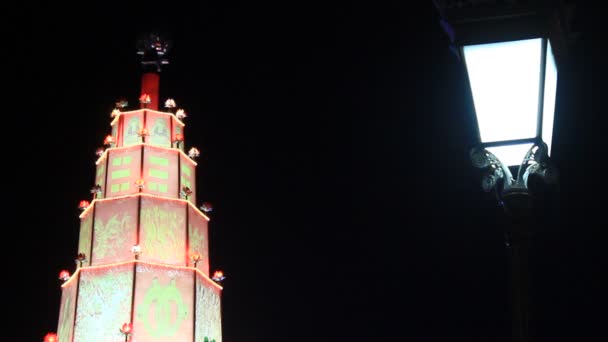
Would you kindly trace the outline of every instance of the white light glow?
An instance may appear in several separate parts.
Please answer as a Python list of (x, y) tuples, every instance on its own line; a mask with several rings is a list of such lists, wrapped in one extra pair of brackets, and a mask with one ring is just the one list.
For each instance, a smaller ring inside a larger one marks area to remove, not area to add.
[(464, 54), (482, 143), (530, 138), (534, 138), (537, 133), (537, 127), (542, 40), (539, 38), (507, 42), (464, 46)]
[(549, 41), (547, 44), (546, 64), (545, 75), (544, 96), (543, 109), (542, 140), (547, 144), (549, 157), (550, 156), (553, 131), (554, 118), (558, 75), (557, 72), (557, 68), (553, 52)]
[(525, 144), (521, 144), (504, 146), (492, 147), (485, 148), (490, 152), (496, 156), (505, 166), (519, 166), (523, 161), (526, 154), (533, 145), (532, 143), (527, 143)]

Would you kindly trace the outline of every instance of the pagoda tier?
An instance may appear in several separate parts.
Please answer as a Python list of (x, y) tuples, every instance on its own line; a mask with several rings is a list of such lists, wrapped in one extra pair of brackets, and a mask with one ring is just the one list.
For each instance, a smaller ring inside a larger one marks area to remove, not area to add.
[[(208, 218), (189, 202), (185, 200), (165, 198), (141, 193), (133, 195), (96, 200), (80, 215), (80, 234), (78, 248), (78, 253), (84, 253), (87, 257), (82, 266), (96, 266), (128, 261), (133, 259), (177, 266), (187, 266), (192, 264), (191, 256), (197, 254), (200, 258), (195, 267), (209, 277)], [(132, 246), (138, 246), (141, 253), (133, 253)]]
[(127, 195), (142, 193), (160, 196), (175, 199), (181, 198), (196, 203), (196, 188), (195, 169), (197, 164), (180, 150), (176, 148), (165, 148), (141, 143), (124, 147), (108, 148), (96, 162), (95, 184), (99, 187), (95, 199), (121, 197)]
[(177, 267), (135, 260), (126, 262), (79, 268), (66, 283), (62, 284), (62, 294), (58, 330), (58, 342), (118, 342), (126, 340), (119, 329), (126, 322), (132, 322), (133, 330), (132, 342), (144, 342), (151, 341), (168, 342), (202, 342), (221, 341), (221, 287), (198, 270), (188, 267)]

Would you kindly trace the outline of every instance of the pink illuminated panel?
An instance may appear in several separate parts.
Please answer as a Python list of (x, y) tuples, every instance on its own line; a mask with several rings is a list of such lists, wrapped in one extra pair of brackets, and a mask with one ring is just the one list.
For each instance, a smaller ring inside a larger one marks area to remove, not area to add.
[(138, 201), (137, 196), (123, 198), (107, 199), (96, 202), (93, 232), (93, 251), (91, 257), (91, 261), (93, 265), (134, 259), (131, 250), (132, 246), (136, 244)]
[(177, 171), (178, 167), (178, 152), (172, 149), (160, 148), (150, 146), (146, 146), (144, 152), (144, 177), (146, 186), (143, 192), (166, 197), (178, 198), (178, 175)]
[(119, 121), (118, 134), (118, 146), (130, 146), (141, 143), (143, 138), (139, 135), (140, 131), (144, 126), (144, 115), (143, 111), (135, 111), (121, 114)]
[(220, 289), (213, 285), (210, 280), (199, 275), (197, 275), (196, 286), (196, 327), (195, 325), (196, 333), (195, 342), (204, 342), (214, 340), (217, 342), (222, 342), (221, 316)]
[(93, 214), (93, 210), (89, 210), (81, 219), (80, 224), (80, 230), (78, 248), (78, 253), (85, 253), (87, 261), (83, 263), (83, 267), (84, 266), (88, 265), (88, 261), (91, 253), (92, 234)]
[(196, 164), (189, 158), (184, 155), (180, 155), (180, 188), (186, 186), (193, 192), (188, 199), (191, 203), (196, 203)]
[(194, 302), (193, 301), (194, 279), (193, 271), (168, 267), (138, 263), (136, 271), (134, 326), (138, 341), (172, 342), (179, 341), (193, 341)]
[[(181, 135), (183, 139), (184, 135), (184, 124), (179, 121), (176, 119), (174, 119), (173, 124), (172, 142), (173, 141), (175, 141), (176, 137), (179, 135)], [(184, 142), (183, 142), (179, 144), (179, 149), (183, 151), (184, 151)], [(178, 147), (178, 146), (174, 144), (173, 147)]]
[(57, 331), (58, 337), (58, 341), (71, 341), (73, 333), (76, 303), (77, 287), (78, 286), (76, 280), (63, 288), (62, 289), (59, 319)]
[(95, 177), (95, 184), (101, 185), (102, 189), (102, 193), (96, 196), (98, 196), (97, 198), (104, 198), (105, 188), (106, 169), (107, 165), (106, 166), (107, 158), (107, 154), (104, 154), (97, 162)]
[(167, 147), (171, 147), (171, 121), (172, 115), (168, 115), (164, 113), (160, 113), (152, 111), (146, 111), (145, 113), (146, 127), (149, 135), (146, 139), (146, 143), (148, 143), (156, 146)]
[(208, 222), (206, 218), (201, 215), (198, 211), (188, 206), (188, 229), (189, 251), (190, 255), (197, 252), (201, 256), (201, 260), (197, 264), (197, 268), (201, 270), (205, 274), (209, 276), (209, 259), (208, 236)]
[(141, 177), (141, 146), (135, 146), (127, 148), (112, 149), (109, 151), (108, 172), (105, 193), (106, 198), (138, 193), (139, 189), (137, 188), (136, 183)]
[[(74, 335), (74, 342), (101, 341), (105, 342), (124, 341), (124, 337), (119, 330), (122, 324), (131, 320), (131, 314), (134, 266), (130, 263), (126, 265), (88, 269), (81, 269), (78, 293), (78, 306), (76, 316), (76, 325)], [(60, 342), (66, 341), (59, 339)]]
[(186, 205), (183, 201), (175, 200), (169, 200), (161, 198), (142, 196), (141, 201), (140, 244), (142, 251), (140, 260), (185, 266), (186, 262)]

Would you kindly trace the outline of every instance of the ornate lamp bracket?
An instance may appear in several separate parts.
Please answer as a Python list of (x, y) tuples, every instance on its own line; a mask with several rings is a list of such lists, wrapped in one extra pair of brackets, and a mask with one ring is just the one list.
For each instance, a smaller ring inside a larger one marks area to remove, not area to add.
[(531, 175), (539, 176), (546, 184), (554, 184), (557, 180), (557, 173), (555, 169), (551, 164), (548, 155), (548, 150), (547, 146), (543, 141), (537, 142), (529, 149), (518, 168), (516, 178), (514, 178), (508, 166), (504, 165), (497, 157), (482, 146), (477, 146), (471, 150), (470, 155), (473, 166), (482, 169), (485, 171), (482, 177), (482, 188), (487, 192), (494, 190), (496, 192), (499, 203), (504, 206), (504, 198), (513, 194), (528, 196), (529, 192), (529, 185), (528, 181)]

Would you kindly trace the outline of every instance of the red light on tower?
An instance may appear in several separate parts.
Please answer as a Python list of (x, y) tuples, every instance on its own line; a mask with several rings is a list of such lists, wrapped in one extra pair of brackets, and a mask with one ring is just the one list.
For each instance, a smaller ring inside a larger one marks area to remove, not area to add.
[(190, 258), (193, 263), (194, 267), (196, 267), (198, 262), (201, 260), (201, 255), (198, 253), (192, 253), (190, 257)]
[(148, 94), (145, 93), (141, 95), (139, 99), (141, 104), (150, 104), (151, 102), (151, 96)]
[(124, 334), (131, 334), (132, 332), (132, 324), (127, 322), (128, 323), (124, 323), (120, 329), (120, 331)]
[(66, 270), (61, 270), (59, 274), (59, 279), (64, 280), (62, 281), (67, 281), (70, 277), (70, 272)]
[(78, 208), (81, 210), (85, 210), (89, 207), (90, 203), (89, 201), (85, 200), (81, 200), (79, 203)]
[(120, 332), (124, 334), (125, 338), (125, 341), (128, 341), (128, 337), (133, 333), (132, 324), (128, 322), (122, 325), (120, 329)]
[(213, 275), (212, 279), (217, 282), (220, 282), (224, 280), (225, 278), (223, 271), (220, 270), (216, 270), (213, 274)]
[(178, 147), (180, 143), (183, 142), (184, 138), (183, 134), (179, 133), (175, 133), (173, 141)]
[(58, 340), (57, 334), (53, 333), (47, 333), (44, 337), (43, 342), (57, 342)]
[(104, 144), (105, 146), (109, 146), (113, 145), (115, 141), (113, 136), (111, 135), (107, 135), (104, 140)]

